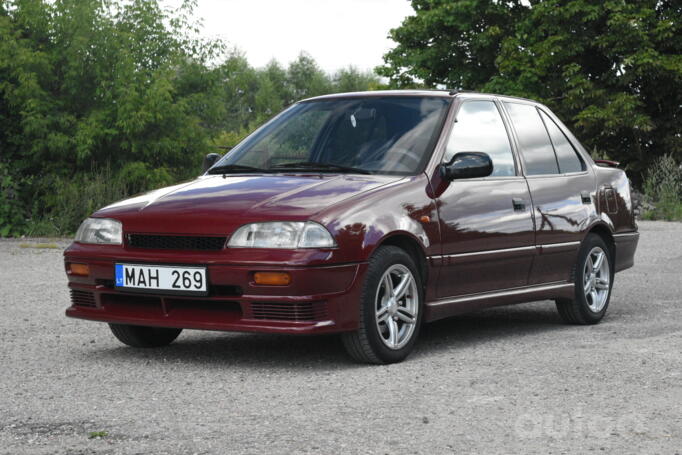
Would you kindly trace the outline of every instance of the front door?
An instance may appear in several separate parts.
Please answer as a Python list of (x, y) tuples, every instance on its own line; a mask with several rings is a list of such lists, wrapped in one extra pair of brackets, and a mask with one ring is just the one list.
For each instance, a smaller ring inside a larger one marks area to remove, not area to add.
[(448, 162), (457, 152), (474, 151), (487, 153), (493, 161), (493, 172), (491, 176), (484, 178), (453, 180), (439, 197), (437, 202), (441, 225), (442, 247), (442, 267), (438, 284), (438, 297), (450, 297), (525, 286), (535, 253), (531, 198), (526, 180), (521, 176), (514, 158), (509, 137), (496, 102), (489, 99), (468, 99), (461, 104), (453, 126), (443, 162)]

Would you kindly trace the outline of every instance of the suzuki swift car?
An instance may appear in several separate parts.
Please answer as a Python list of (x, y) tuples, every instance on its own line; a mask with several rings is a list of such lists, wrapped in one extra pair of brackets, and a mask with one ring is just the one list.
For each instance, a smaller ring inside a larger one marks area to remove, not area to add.
[(329, 95), (301, 101), (279, 114), (222, 157), (212, 154), (205, 159), (206, 172), (194, 180), (127, 199), (101, 209), (84, 221), (64, 255), (71, 296), (70, 317), (106, 322), (119, 341), (138, 348), (168, 345), (185, 329), (307, 334), (340, 333), (350, 355), (360, 362), (385, 363), (402, 361), (413, 349), (423, 323), (490, 306), (553, 299), (563, 320), (577, 325), (600, 322), (608, 307), (615, 273), (632, 266), (638, 237), (626, 174), (611, 162), (594, 162), (576, 138), (548, 108), (533, 101), (496, 95), (431, 91), (390, 91)]

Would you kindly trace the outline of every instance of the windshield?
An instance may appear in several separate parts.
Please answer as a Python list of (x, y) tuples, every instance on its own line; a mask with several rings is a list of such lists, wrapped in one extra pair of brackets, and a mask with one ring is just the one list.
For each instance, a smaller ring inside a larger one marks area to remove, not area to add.
[(432, 151), (450, 100), (438, 97), (396, 96), (350, 98), (301, 102), (288, 109), (250, 136), (231, 151), (210, 169), (209, 173), (275, 172), (279, 171), (373, 173), (406, 175), (418, 173)]

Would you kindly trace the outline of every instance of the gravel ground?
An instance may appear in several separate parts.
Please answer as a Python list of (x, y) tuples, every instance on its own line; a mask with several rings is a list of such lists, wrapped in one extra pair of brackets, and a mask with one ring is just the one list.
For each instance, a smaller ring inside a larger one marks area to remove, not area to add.
[[(62, 313), (69, 303), (61, 253), (67, 242), (58, 242), (50, 248), (30, 248), (37, 240), (0, 240), (0, 454), (262, 453), (584, 453), (589, 452), (678, 454), (682, 449), (682, 348), (680, 303), (682, 292), (682, 223), (642, 222), (636, 267), (618, 275), (609, 311), (601, 325), (584, 327), (562, 325), (551, 301), (493, 309), (428, 325), (413, 355), (403, 364), (376, 367), (356, 365), (348, 360), (337, 337), (301, 337), (185, 331), (174, 345), (160, 350), (136, 350), (119, 345), (104, 324), (68, 319)], [(94, 432), (106, 432), (106, 436), (96, 438)]]

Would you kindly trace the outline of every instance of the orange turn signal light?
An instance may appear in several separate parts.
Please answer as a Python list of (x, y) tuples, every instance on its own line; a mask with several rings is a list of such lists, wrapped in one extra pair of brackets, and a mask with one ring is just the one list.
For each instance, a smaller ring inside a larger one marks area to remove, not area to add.
[(69, 271), (72, 275), (85, 276), (89, 276), (90, 270), (89, 271), (89, 266), (86, 264), (70, 263), (69, 266)]
[(254, 282), (259, 285), (264, 285), (285, 286), (291, 284), (291, 277), (289, 273), (285, 272), (254, 272)]

